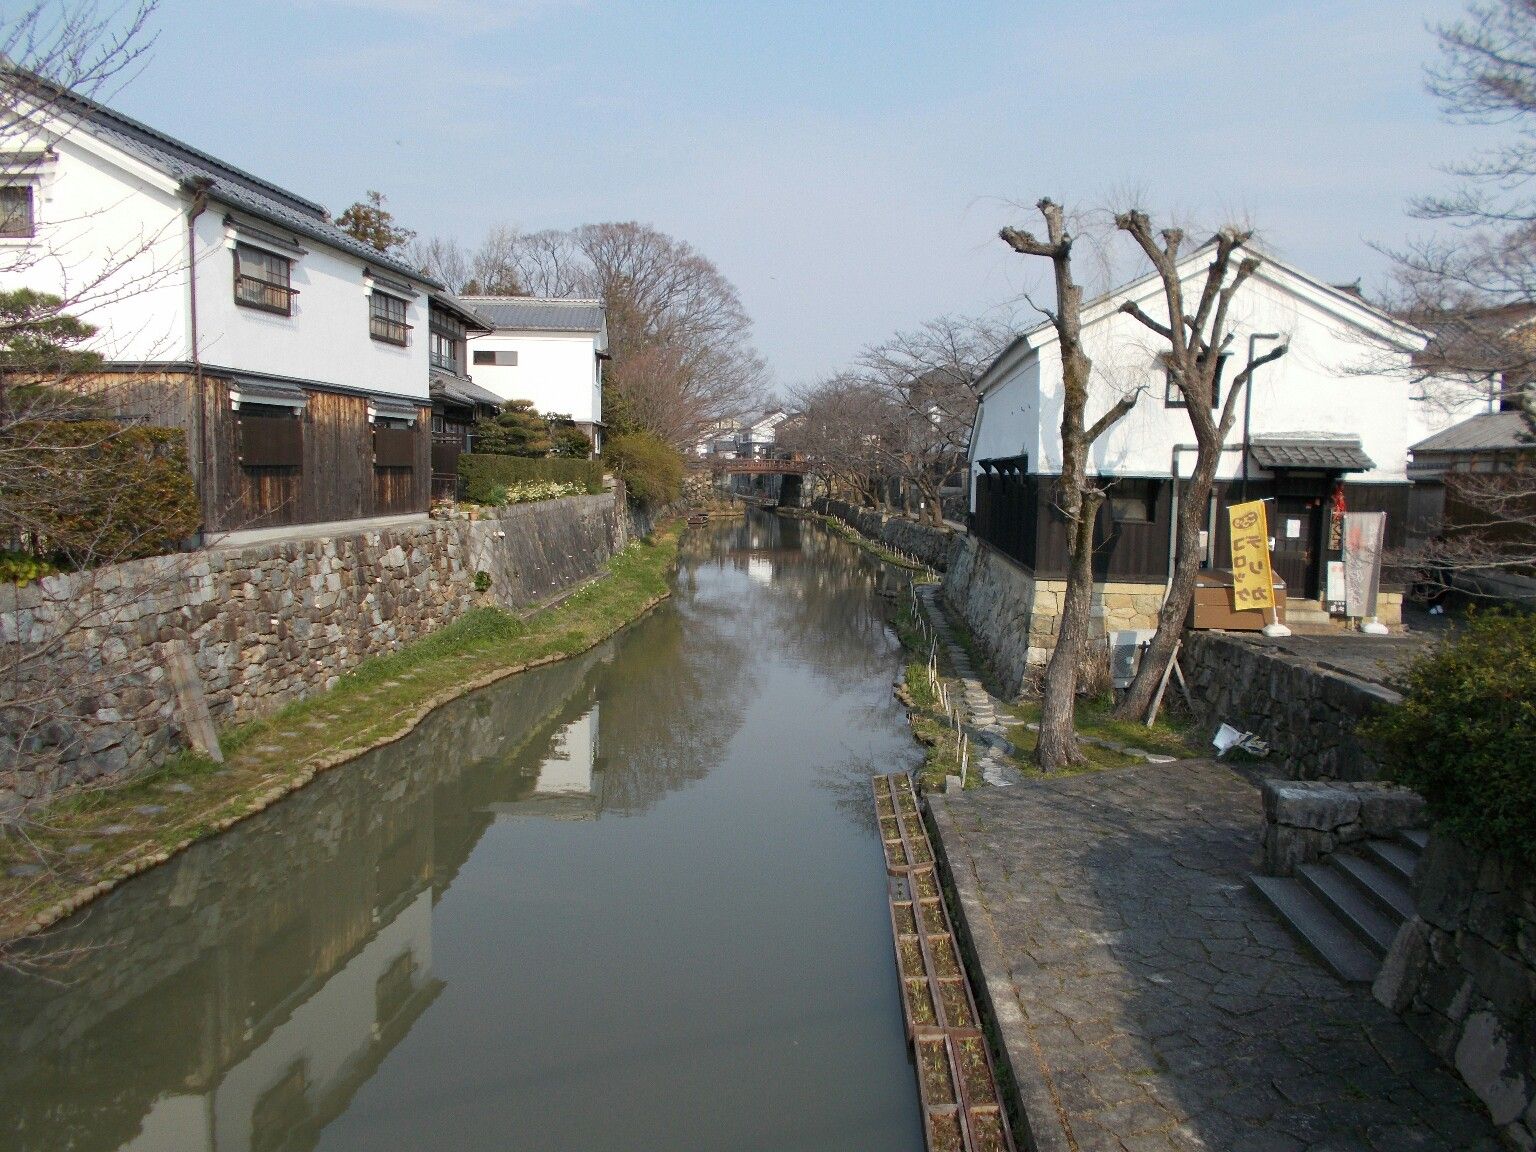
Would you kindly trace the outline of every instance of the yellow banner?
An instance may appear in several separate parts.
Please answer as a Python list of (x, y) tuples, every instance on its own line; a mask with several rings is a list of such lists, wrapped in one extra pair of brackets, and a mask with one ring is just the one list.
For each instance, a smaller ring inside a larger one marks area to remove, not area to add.
[(1239, 610), (1261, 608), (1274, 608), (1273, 583), (1270, 560), (1266, 513), (1263, 500), (1229, 506), (1228, 510), (1231, 542), (1231, 562), (1234, 584), (1234, 609)]

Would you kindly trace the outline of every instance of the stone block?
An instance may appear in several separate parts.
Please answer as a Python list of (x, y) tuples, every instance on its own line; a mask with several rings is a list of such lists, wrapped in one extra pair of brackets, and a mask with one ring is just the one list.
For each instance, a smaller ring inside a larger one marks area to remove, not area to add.
[(1521, 1117), (1531, 1099), (1527, 1081), (1522, 1069), (1511, 1065), (1512, 1039), (1504, 1024), (1491, 1012), (1477, 1012), (1468, 1017), (1455, 1050), (1454, 1063), (1462, 1078), (1488, 1109), (1493, 1122), (1501, 1127)]
[(1264, 810), (1267, 820), (1290, 827), (1328, 831), (1358, 821), (1362, 804), (1357, 794), (1351, 789), (1323, 786), (1308, 782), (1276, 780), (1265, 780), (1262, 791)]

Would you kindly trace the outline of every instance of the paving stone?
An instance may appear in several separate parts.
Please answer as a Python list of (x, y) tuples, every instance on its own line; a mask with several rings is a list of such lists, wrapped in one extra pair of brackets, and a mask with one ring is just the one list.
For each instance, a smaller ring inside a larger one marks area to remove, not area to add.
[[(1229, 765), (1196, 760), (1174, 771), (1150, 765), (1043, 781), (1032, 779), (933, 800), (934, 816), (995, 1002), (1003, 988), (1021, 1012), (999, 1023), (1024, 1099), (1050, 1100), (1049, 1092), (1031, 1096), (1029, 1077), (1054, 1084), (1078, 1147), (1345, 1152), (1349, 1150), (1495, 1148), (1496, 1134), (1479, 1100), (1365, 989), (1343, 985), (1272, 923), (1242, 887), (1260, 841), (1262, 810), (1258, 790)], [(1056, 1134), (1040, 1146), (1069, 1148), (1059, 1115), (1030, 1117)], [(1002, 782), (1004, 772), (988, 751), (975, 763), (990, 784)]]

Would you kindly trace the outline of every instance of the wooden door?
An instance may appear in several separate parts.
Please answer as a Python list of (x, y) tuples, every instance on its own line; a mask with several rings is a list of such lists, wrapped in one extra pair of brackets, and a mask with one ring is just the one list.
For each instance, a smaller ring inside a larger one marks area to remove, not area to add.
[(1278, 496), (1274, 504), (1270, 529), (1275, 541), (1272, 562), (1276, 574), (1284, 580), (1288, 597), (1315, 599), (1320, 595), (1319, 579), (1322, 507), (1321, 499), (1314, 497)]

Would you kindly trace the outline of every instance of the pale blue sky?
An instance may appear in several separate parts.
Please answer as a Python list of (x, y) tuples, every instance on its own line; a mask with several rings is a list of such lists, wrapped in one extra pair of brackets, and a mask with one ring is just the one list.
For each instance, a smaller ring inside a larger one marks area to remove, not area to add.
[(780, 386), (839, 368), (866, 343), (943, 313), (982, 311), (1018, 296), (1024, 269), (994, 236), (1003, 223), (1031, 222), (1040, 195), (1091, 207), (1134, 187), (1147, 208), (1207, 224), (1245, 216), (1277, 253), (1324, 279), (1380, 281), (1385, 263), (1366, 242), (1399, 243), (1415, 226), (1403, 213), (1408, 196), (1445, 186), (1437, 168), (1475, 146), (1477, 130), (1443, 125), (1421, 79), (1435, 48), (1425, 23), (1456, 15), (1458, 0), (1004, 2), (703, 3), (625, 0), (161, 0), (153, 57), (112, 102), (148, 123), (336, 209), (377, 187), (407, 226), (473, 243), (494, 223), (534, 230), (608, 219), (641, 219), (696, 244), (738, 285)]

